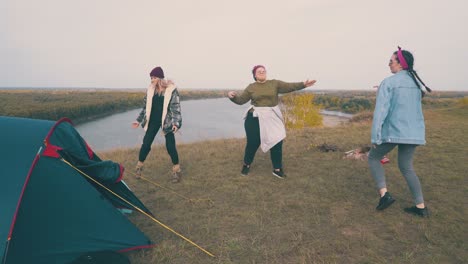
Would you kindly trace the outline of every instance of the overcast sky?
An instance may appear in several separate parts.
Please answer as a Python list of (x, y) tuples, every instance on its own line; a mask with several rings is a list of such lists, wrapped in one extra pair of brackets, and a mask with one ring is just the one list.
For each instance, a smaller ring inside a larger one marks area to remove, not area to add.
[(133, 1), (115, 0), (0, 0), (0, 87), (86, 87), (109, 88), (146, 88), (149, 83), (149, 73), (154, 66), (161, 64), (168, 78), (173, 79), (180, 88), (243, 89), (252, 81), (251, 68), (257, 64), (266, 65), (269, 79), (277, 79), (290, 82), (317, 79), (316, 89), (370, 89), (390, 74), (387, 64), (398, 44), (415, 55), (415, 68), (427, 85), (435, 90), (468, 90), (468, 0), (395, 0), (391, 1), (369, 0), (196, 0), (137, 0)]

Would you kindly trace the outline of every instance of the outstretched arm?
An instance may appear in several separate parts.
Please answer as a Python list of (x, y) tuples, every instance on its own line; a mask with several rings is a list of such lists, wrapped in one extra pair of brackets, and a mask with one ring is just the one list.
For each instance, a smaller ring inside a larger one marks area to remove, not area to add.
[(251, 94), (248, 89), (248, 87), (241, 93), (243, 94), (239, 95), (236, 92), (232, 91), (228, 92), (228, 96), (231, 101), (239, 105), (241, 105), (247, 103), (250, 99), (251, 101)]
[(312, 80), (306, 79), (308, 80), (304, 81), (304, 85), (306, 88), (311, 86), (315, 84), (316, 82), (316, 80)]
[(307, 80), (303, 82), (289, 83), (281, 81), (277, 81), (278, 83), (278, 93), (287, 93), (303, 89), (307, 87), (309, 87), (315, 84), (316, 80)]

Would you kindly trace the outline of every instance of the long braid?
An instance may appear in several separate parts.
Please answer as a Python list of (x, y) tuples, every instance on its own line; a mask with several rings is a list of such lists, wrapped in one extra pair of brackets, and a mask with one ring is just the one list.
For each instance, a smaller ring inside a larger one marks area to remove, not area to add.
[(413, 73), (412, 74), (416, 76), (416, 77), (419, 81), (425, 88), (429, 93), (432, 92), (432, 89), (431, 89), (427, 86), (425, 84), (421, 79), (416, 72), (416, 71), (413, 70), (409, 72)]
[(421, 87), (419, 83), (416, 79), (415, 76), (416, 72), (412, 69), (408, 69), (408, 75), (412, 78), (414, 82), (421, 91), (422, 97), (424, 97), (426, 93)]
[[(420, 85), (420, 83), (424, 86), (426, 90), (430, 93), (432, 90), (428, 87), (425, 84), (418, 75), (416, 71), (413, 68), (414, 63), (414, 59), (413, 55), (409, 52), (405, 50), (402, 50), (402, 54), (408, 65), (408, 69), (407, 69), (409, 74), (417, 86), (421, 91), (423, 96), (425, 95), (425, 93), (422, 89)], [(397, 60), (400, 64), (400, 62), (397, 56)], [(397, 52), (394, 52), (395, 55), (397, 55)]]

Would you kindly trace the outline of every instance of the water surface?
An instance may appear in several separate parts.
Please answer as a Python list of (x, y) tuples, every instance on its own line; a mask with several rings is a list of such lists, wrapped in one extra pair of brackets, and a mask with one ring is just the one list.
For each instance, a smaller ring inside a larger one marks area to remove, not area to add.
[[(228, 98), (220, 98), (216, 99), (209, 99), (181, 101), (181, 107), (183, 119), (181, 130), (176, 133), (176, 143), (188, 143), (205, 140), (229, 138), (244, 138), (245, 134), (243, 123), (243, 116), (248, 106), (247, 104), (240, 106), (233, 103)], [(131, 124), (137, 117), (141, 109), (137, 109), (116, 114), (107, 117), (84, 123), (76, 126), (76, 128), (82, 136), (95, 151), (105, 151), (117, 148), (122, 148), (139, 147), (143, 141), (144, 131), (141, 127), (136, 129), (132, 128)], [(328, 113), (323, 113), (324, 121), (324, 126), (334, 126), (347, 121), (347, 117), (338, 116), (339, 112), (328, 111)], [(160, 144), (164, 143), (164, 136), (159, 132), (155, 139), (154, 144)]]

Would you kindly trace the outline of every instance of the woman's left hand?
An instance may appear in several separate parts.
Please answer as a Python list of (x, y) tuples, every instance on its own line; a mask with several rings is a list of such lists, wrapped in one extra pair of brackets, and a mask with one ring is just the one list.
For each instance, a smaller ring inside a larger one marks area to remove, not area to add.
[(173, 125), (172, 129), (173, 133), (176, 133), (178, 131), (178, 127), (174, 125)]
[(237, 94), (235, 93), (237, 92), (231, 91), (228, 92), (228, 97), (232, 99), (232, 98), (236, 97)]
[(311, 80), (307, 79), (307, 80), (303, 82), (305, 87), (309, 87), (315, 84), (316, 82), (316, 80)]

